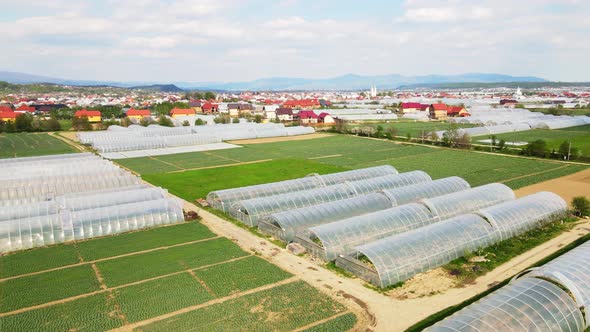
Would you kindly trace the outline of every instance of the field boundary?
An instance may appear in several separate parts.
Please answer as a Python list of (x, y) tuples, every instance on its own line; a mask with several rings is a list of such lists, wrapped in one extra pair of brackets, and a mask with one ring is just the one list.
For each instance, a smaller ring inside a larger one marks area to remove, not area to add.
[[(250, 161), (234, 163), (235, 164), (228, 164), (220, 165), (208, 166), (193, 168), (177, 170), (173, 171), (164, 172), (165, 174), (180, 173), (190, 171), (206, 169), (210, 169), (235, 166), (243, 165), (260, 163), (272, 161), (277, 159), (261, 159), (263, 160)], [(178, 165), (174, 167), (178, 168)]]

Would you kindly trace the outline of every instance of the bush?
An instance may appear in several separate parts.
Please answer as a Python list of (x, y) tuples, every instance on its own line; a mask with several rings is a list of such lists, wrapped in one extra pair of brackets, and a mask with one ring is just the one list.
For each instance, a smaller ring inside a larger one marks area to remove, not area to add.
[(42, 130), (47, 131), (58, 131), (62, 130), (61, 125), (57, 119), (52, 118), (48, 120), (42, 122), (41, 125)]
[(33, 117), (29, 114), (21, 114), (16, 117), (16, 118), (14, 126), (15, 125), (16, 132), (29, 132), (33, 131), (33, 125), (32, 127)]
[(573, 198), (571, 204), (573, 208), (573, 213), (577, 216), (581, 217), (588, 216), (590, 215), (590, 202), (586, 197), (582, 196), (578, 196)]
[(188, 120), (186, 120), (181, 124), (184, 126), (190, 126), (190, 124)]
[(239, 119), (240, 118), (233, 118), (232, 121), (232, 123), (236, 124), (240, 122)]
[(168, 127), (172, 127), (174, 126), (172, 120), (166, 116), (162, 115), (159, 118), (158, 123), (159, 125)]
[(73, 117), (72, 122), (72, 128), (77, 131), (85, 131), (92, 130), (92, 126), (86, 116), (82, 116), (84, 117)]
[(541, 157), (545, 157), (548, 153), (549, 151), (547, 147), (547, 143), (544, 140), (540, 139), (530, 143), (525, 147), (523, 151), (525, 155), (532, 156)]
[(203, 120), (199, 118), (197, 120), (196, 118), (195, 125), (196, 126), (200, 126), (205, 124)]

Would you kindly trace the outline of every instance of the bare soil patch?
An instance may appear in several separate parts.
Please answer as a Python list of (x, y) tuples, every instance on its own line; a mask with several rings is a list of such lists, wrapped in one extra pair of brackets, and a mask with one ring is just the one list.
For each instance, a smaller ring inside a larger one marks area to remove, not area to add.
[(436, 269), (421, 273), (406, 281), (402, 287), (396, 288), (388, 292), (388, 295), (396, 299), (403, 300), (432, 296), (443, 292), (455, 286), (455, 280), (445, 271), (441, 268), (436, 268)]
[(312, 139), (328, 137), (334, 134), (320, 133), (314, 133), (316, 134), (311, 134), (295, 136), (275, 137), (266, 138), (248, 139), (239, 140), (227, 141), (227, 143), (240, 145), (245, 144), (257, 144), (278, 142), (291, 141), (295, 141)]
[(542, 182), (516, 190), (515, 193), (517, 197), (521, 197), (541, 191), (550, 191), (559, 195), (570, 204), (572, 199), (572, 198), (578, 196), (585, 196), (590, 198), (590, 169), (588, 169), (583, 171), (558, 178)]

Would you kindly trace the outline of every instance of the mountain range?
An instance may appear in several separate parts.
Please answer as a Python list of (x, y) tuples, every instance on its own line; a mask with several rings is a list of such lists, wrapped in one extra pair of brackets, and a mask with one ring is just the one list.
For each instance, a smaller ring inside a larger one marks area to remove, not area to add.
[(281, 77), (264, 78), (251, 81), (235, 82), (128, 82), (81, 80), (73, 80), (15, 72), (0, 71), (0, 81), (19, 84), (48, 83), (63, 85), (86, 86), (109, 86), (131, 88), (146, 88), (154, 86), (164, 86), (171, 91), (175, 91), (174, 86), (186, 90), (253, 91), (276, 90), (280, 91), (291, 90), (364, 90), (373, 85), (380, 89), (394, 89), (403, 86), (409, 86), (452, 83), (492, 83), (515, 82), (550, 82), (542, 78), (531, 76), (516, 76), (488, 73), (471, 73), (456, 75), (436, 75), (408, 76), (397, 74), (367, 76), (352, 74), (348, 74), (331, 78), (317, 79)]

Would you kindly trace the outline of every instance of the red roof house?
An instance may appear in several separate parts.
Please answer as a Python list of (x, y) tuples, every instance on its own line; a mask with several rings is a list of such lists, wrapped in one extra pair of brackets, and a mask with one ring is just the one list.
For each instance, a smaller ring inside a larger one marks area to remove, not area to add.
[(0, 120), (3, 121), (14, 121), (19, 114), (20, 116), (20, 113), (17, 113), (11, 110), (0, 109)]
[(150, 111), (145, 109), (141, 110), (140, 110), (132, 108), (128, 110), (126, 114), (129, 117), (147, 117), (151, 116), (151, 112)]
[(183, 116), (194, 115), (196, 114), (195, 110), (191, 109), (185, 109), (177, 108), (173, 108), (170, 112), (170, 114), (173, 118), (179, 116)]
[(205, 102), (201, 107), (203, 112), (206, 113), (217, 113), (218, 109), (218, 104), (213, 103), (209, 102)]
[(37, 110), (34, 107), (28, 106), (24, 104), (23, 104), (16, 108), (15, 112), (19, 113), (23, 113), (30, 112), (28, 113), (33, 113)]

